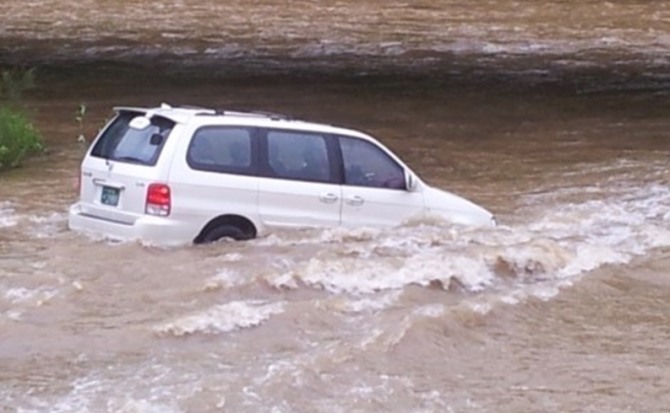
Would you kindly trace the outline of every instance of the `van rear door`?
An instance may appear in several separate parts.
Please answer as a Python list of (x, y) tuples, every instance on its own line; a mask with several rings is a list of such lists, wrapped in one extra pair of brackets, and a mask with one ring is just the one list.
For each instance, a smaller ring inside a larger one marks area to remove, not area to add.
[(328, 135), (292, 130), (268, 130), (261, 146), (261, 158), (265, 161), (262, 176), (259, 180), (259, 213), (264, 223), (269, 226), (334, 226), (339, 224), (342, 204), (340, 184), (332, 141)]
[(133, 224), (136, 219), (145, 213), (146, 194), (149, 183), (164, 182), (167, 177), (166, 168), (157, 168), (163, 147), (175, 125), (175, 121), (155, 115), (150, 118), (146, 117), (144, 112), (125, 110), (121, 110), (95, 142), (82, 164), (81, 189), (80, 193), (82, 210), (87, 215), (126, 224)]

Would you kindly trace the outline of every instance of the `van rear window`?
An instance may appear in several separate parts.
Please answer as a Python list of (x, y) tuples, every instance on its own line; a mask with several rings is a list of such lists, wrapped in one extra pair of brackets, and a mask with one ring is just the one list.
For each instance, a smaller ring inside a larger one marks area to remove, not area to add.
[(135, 118), (143, 115), (141, 112), (120, 112), (115, 119), (110, 123), (96, 143), (91, 152), (91, 156), (118, 161), (152, 166), (156, 164), (162, 149), (176, 122), (157, 116), (153, 116), (147, 126), (142, 128), (131, 127), (130, 123)]

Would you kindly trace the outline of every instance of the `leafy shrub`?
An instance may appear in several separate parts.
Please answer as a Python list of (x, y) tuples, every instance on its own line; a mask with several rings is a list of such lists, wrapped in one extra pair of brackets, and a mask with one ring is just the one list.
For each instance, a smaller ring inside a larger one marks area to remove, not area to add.
[(0, 73), (0, 170), (18, 166), (25, 156), (31, 153), (41, 151), (43, 147), (40, 135), (23, 111), (20, 107), (20, 100), (24, 91), (34, 87), (34, 70), (5, 70)]
[(25, 156), (31, 153), (42, 151), (43, 147), (40, 135), (26, 116), (18, 110), (14, 110), (7, 107), (0, 107), (0, 169), (12, 168), (18, 166)]

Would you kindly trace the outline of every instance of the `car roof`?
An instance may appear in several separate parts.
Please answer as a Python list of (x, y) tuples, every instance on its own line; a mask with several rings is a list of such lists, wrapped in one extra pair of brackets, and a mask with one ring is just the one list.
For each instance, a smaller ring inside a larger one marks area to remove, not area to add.
[(157, 115), (171, 120), (178, 123), (188, 123), (195, 122), (201, 126), (234, 124), (239, 125), (284, 129), (348, 135), (369, 139), (373, 139), (369, 136), (356, 130), (321, 123), (299, 120), (286, 115), (271, 112), (257, 111), (241, 111), (216, 109), (194, 106), (172, 106), (164, 103), (157, 107), (141, 107), (123, 106), (113, 107), (116, 112), (126, 111), (143, 113), (150, 117)]

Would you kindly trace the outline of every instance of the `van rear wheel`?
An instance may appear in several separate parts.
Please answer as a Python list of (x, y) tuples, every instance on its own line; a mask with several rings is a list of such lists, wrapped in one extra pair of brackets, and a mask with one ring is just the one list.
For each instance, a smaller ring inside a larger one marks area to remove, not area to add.
[(219, 240), (225, 238), (230, 238), (237, 241), (250, 239), (251, 237), (247, 234), (240, 228), (234, 225), (226, 224), (217, 226), (207, 231), (200, 239), (200, 243), (211, 243)]
[(229, 238), (235, 240), (248, 240), (256, 237), (257, 231), (253, 223), (248, 219), (244, 217), (236, 215), (221, 215), (207, 223), (198, 236), (192, 241), (196, 244), (209, 243), (214, 242), (223, 238)]

